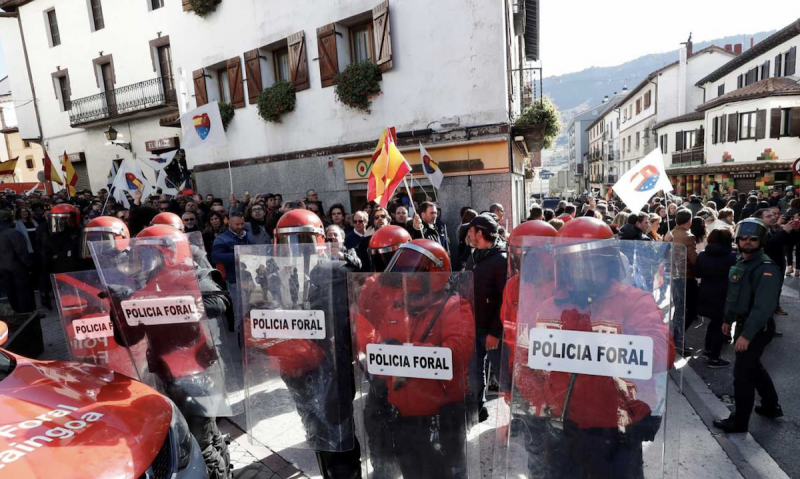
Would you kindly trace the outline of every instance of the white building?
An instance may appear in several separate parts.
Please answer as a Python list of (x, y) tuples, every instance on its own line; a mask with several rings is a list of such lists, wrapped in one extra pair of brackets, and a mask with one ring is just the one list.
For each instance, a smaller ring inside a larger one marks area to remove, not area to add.
[(622, 175), (642, 158), (658, 146), (656, 137), (655, 124), (693, 112), (704, 100), (703, 90), (695, 86), (697, 80), (720, 67), (731, 59), (734, 54), (716, 46), (710, 46), (694, 53), (691, 41), (683, 44), (679, 52), (679, 59), (651, 73), (620, 102), (621, 117), (620, 136), (620, 167), (617, 175)]
[(589, 166), (589, 179), (592, 192), (605, 196), (607, 190), (617, 181), (619, 168), (621, 112), (619, 105), (623, 98), (628, 94), (624, 90), (621, 94), (616, 94), (610, 99), (606, 98), (607, 102), (602, 113), (587, 129), (590, 143)]
[[(169, 40), (173, 22), (170, 10), (182, 10), (177, 2), (139, 1), (114, 2), (107, 0), (2, 0), (0, 4), (7, 12), (0, 19), (0, 37), (16, 98), (33, 100), (18, 108), (19, 132), (24, 140), (42, 143), (55, 163), (64, 152), (69, 155), (79, 177), (78, 189), (90, 188), (96, 191), (108, 184), (108, 175), (113, 163), (147, 154), (148, 144), (168, 136), (173, 149), (179, 145), (176, 131), (166, 131), (159, 126), (158, 116), (177, 111), (171, 68)], [(132, 152), (107, 142), (103, 132), (112, 125), (130, 145)]]
[(704, 161), (690, 165), (673, 163), (668, 172), (679, 194), (705, 193), (710, 185), (715, 184), (723, 190), (736, 189), (742, 193), (757, 189), (767, 192), (772, 187), (783, 189), (787, 185), (800, 185), (800, 176), (792, 173), (792, 164), (800, 151), (800, 78), (797, 69), (797, 51), (800, 46), (800, 19), (772, 35), (701, 79), (696, 84), (706, 92), (706, 101), (697, 108), (703, 116), (704, 144)]
[(23, 189), (31, 189), (33, 183), (38, 182), (37, 175), (42, 169), (43, 149), (36, 143), (24, 140), (20, 136), (15, 108), (15, 98), (11, 90), (8, 75), (0, 80), (0, 161), (4, 162), (15, 158), (19, 159), (13, 175), (5, 175), (0, 178), (0, 182), (7, 183), (27, 183), (31, 185), (19, 185)]
[(575, 181), (577, 185), (578, 193), (581, 194), (585, 191), (590, 191), (590, 137), (588, 129), (602, 114), (606, 112), (610, 105), (605, 98), (603, 103), (593, 106), (576, 115), (570, 123), (568, 127), (569, 153), (569, 166), (575, 177)]

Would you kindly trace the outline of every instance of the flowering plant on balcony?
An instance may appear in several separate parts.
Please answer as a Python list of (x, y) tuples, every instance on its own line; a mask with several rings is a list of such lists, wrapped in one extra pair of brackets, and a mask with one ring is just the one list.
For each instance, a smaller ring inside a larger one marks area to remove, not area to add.
[(230, 123), (234, 117), (235, 111), (233, 107), (230, 103), (220, 102), (218, 105), (223, 126), (223, 127), (226, 132)]
[(203, 17), (207, 16), (215, 11), (222, 0), (189, 0), (190, 6), (191, 4), (193, 10), (198, 16)]
[(296, 103), (296, 90), (292, 83), (285, 81), (279, 81), (264, 90), (258, 95), (258, 112), (260, 117), (268, 122), (280, 123), (280, 118), (282, 114), (293, 111)]
[(541, 124), (545, 124), (544, 143), (544, 148), (547, 149), (551, 148), (555, 139), (560, 133), (562, 126), (560, 115), (555, 105), (549, 97), (545, 97), (540, 101), (536, 101), (526, 108), (519, 117), (514, 124), (518, 126)]
[(381, 89), (380, 85), (381, 73), (379, 67), (370, 61), (362, 62), (350, 64), (344, 71), (336, 75), (334, 80), (336, 84), (335, 90), (338, 101), (351, 108), (357, 109), (369, 113), (373, 97), (381, 94)]

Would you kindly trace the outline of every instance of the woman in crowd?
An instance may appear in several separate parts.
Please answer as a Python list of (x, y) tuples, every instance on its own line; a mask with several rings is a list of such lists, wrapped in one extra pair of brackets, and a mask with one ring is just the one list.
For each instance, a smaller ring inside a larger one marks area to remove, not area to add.
[(214, 241), (216, 237), (225, 232), (227, 228), (224, 214), (218, 211), (212, 211), (209, 216), (206, 226), (203, 232), (203, 237), (204, 245), (210, 261), (211, 261), (211, 253)]
[(697, 309), (697, 313), (710, 319), (705, 336), (705, 349), (704, 354), (708, 359), (708, 368), (722, 368), (728, 366), (730, 362), (720, 358), (721, 350), (724, 342), (722, 330), (723, 313), (727, 294), (729, 271), (736, 261), (736, 254), (732, 251), (733, 237), (731, 228), (714, 229), (709, 235), (708, 244), (704, 251), (699, 254), (695, 262), (694, 271), (696, 278), (700, 280)]
[(656, 213), (651, 213), (649, 219), (649, 229), (647, 235), (651, 240), (656, 241), (662, 241), (662, 237), (659, 233), (660, 226), (663, 219)]
[(703, 251), (706, 245), (706, 240), (707, 234), (706, 223), (705, 219), (699, 216), (695, 216), (691, 222), (690, 231), (694, 237), (697, 244), (697, 252), (699, 253)]
[(612, 222), (610, 226), (615, 235), (619, 234), (619, 230), (626, 224), (630, 213), (622, 211), (617, 214)]
[(27, 207), (19, 207), (16, 212), (16, 221), (15, 226), (17, 230), (21, 232), (26, 239), (28, 251), (30, 253), (34, 253), (33, 245), (35, 242), (36, 231), (38, 224)]

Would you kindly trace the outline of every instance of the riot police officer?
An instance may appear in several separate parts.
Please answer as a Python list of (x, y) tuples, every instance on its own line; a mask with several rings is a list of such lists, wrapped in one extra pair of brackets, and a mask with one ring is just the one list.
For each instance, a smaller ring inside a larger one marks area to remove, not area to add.
[(736, 360), (734, 368), (734, 389), (736, 410), (727, 418), (714, 421), (714, 426), (726, 432), (747, 432), (757, 390), (763, 403), (755, 408), (756, 413), (771, 418), (783, 416), (777, 393), (769, 374), (761, 362), (761, 356), (775, 335), (775, 323), (773, 315), (777, 307), (781, 289), (781, 271), (765, 253), (763, 248), (768, 236), (768, 228), (760, 219), (748, 218), (738, 222), (735, 232), (735, 238), (740, 254), (736, 263), (729, 272), (729, 283), (724, 315), (723, 334), (730, 334), (731, 324), (735, 322), (735, 342)]
[(37, 241), (42, 263), (41, 274), (39, 284), (42, 304), (51, 309), (50, 293), (51, 289), (50, 274), (78, 271), (83, 270), (85, 265), (81, 259), (81, 233), (80, 229), (81, 217), (79, 210), (75, 206), (68, 204), (58, 204), (46, 213), (46, 222), (37, 229)]

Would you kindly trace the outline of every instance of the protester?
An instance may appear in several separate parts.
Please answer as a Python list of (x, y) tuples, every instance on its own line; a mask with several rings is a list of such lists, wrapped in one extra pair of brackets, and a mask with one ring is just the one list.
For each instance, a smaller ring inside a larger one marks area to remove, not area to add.
[(650, 238), (646, 234), (649, 229), (649, 214), (645, 213), (632, 213), (628, 216), (627, 223), (620, 230), (619, 240), (635, 240), (650, 241)]
[[(651, 213), (649, 216), (649, 228), (646, 234), (653, 241), (662, 241), (662, 237), (659, 233), (660, 228), (662, 221), (662, 217), (655, 213)], [(665, 208), (659, 207), (663, 210)]]
[(711, 368), (723, 368), (729, 366), (730, 362), (720, 357), (722, 347), (724, 341), (722, 329), (725, 300), (728, 289), (728, 278), (730, 270), (736, 261), (736, 254), (732, 251), (733, 234), (731, 229), (714, 229), (708, 236), (708, 244), (704, 251), (698, 255), (694, 269), (695, 277), (700, 280), (697, 309), (698, 314), (711, 319), (706, 331), (704, 354), (708, 359), (707, 366)]
[(33, 265), (33, 259), (28, 249), (28, 239), (15, 228), (12, 213), (7, 210), (0, 210), (0, 285), (4, 286), (12, 309), (17, 313), (30, 313), (36, 310), (33, 285), (30, 281), (30, 272)]
[(330, 220), (330, 224), (337, 226), (346, 234), (351, 230), (352, 230), (352, 226), (346, 223), (346, 210), (342, 204), (336, 203), (331, 206), (328, 211), (328, 219)]
[[(236, 277), (236, 268), (235, 247), (238, 246), (254, 244), (252, 237), (245, 228), (245, 223), (243, 215), (236, 211), (229, 216), (228, 229), (214, 240), (212, 251), (212, 265), (222, 264), (225, 274), (225, 280), (232, 297), (239, 298), (239, 290)], [(242, 318), (239, 301), (233, 301), (236, 321), (236, 330), (241, 332), (241, 322)]]
[[(684, 246), (675, 257), (675, 262), (672, 266), (673, 282), (673, 290), (676, 294), (673, 299), (676, 305), (674, 322), (677, 326), (673, 332), (675, 340), (676, 350), (680, 351), (685, 355), (690, 355), (694, 353), (694, 349), (685, 345), (684, 340), (685, 330), (689, 328), (696, 319), (698, 286), (694, 273), (694, 266), (697, 256), (697, 243), (690, 230), (692, 222), (692, 212), (682, 208), (676, 212), (676, 227), (665, 237), (665, 241), (670, 241)], [(682, 321), (684, 328), (676, 328)], [(685, 291), (685, 296), (678, 293)]]

